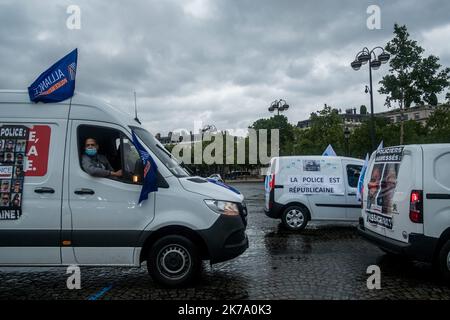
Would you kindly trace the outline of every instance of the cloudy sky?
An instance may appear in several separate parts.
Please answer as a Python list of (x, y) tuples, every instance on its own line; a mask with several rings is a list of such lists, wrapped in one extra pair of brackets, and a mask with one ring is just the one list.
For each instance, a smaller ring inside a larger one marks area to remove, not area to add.
[[(426, 53), (440, 56), (442, 65), (450, 66), (450, 0), (337, 1), (213, 0), (98, 1), (0, 0), (0, 88), (24, 89), (46, 68), (76, 47), (79, 51), (77, 81), (77, 91), (99, 96), (126, 111), (133, 113), (133, 90), (137, 92), (140, 117), (147, 129), (154, 133), (161, 132), (164, 136), (168, 131), (181, 128), (192, 129), (195, 121), (201, 120), (206, 124), (213, 124), (219, 129), (235, 129), (248, 127), (258, 118), (271, 116), (266, 109), (273, 100), (284, 98), (292, 108), (286, 113), (291, 123), (308, 118), (310, 113), (322, 107), (324, 103), (343, 109), (369, 103), (369, 96), (363, 92), (369, 78), (367, 66), (356, 73), (348, 65), (362, 47), (384, 46), (391, 37), (394, 23), (406, 24), (412, 36), (426, 49)], [(377, 4), (381, 10), (381, 30), (368, 30), (366, 22), (368, 5)], [(78, 5), (81, 11), (81, 30), (71, 30), (66, 27), (68, 5)], [(375, 111), (385, 110), (384, 97), (375, 94)], [(384, 66), (374, 74), (374, 87), (389, 68)]]

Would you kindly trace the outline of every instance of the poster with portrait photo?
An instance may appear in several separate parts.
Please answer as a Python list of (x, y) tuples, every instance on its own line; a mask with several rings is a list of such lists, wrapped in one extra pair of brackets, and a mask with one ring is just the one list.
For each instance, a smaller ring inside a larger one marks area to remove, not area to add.
[(0, 220), (16, 220), (20, 218), (22, 214), (23, 188), (25, 174), (24, 170), (26, 162), (26, 157), (27, 143), (29, 135), (29, 130), (26, 126), (18, 125), (0, 125), (0, 213)]
[(20, 193), (22, 192), (23, 184), (23, 179), (14, 179), (16, 180), (12, 180), (11, 186), (10, 190), (12, 190), (9, 192), (16, 193)]
[(387, 148), (377, 151), (375, 161), (367, 187), (367, 205), (366, 209), (368, 214), (367, 219), (369, 223), (380, 225), (389, 229), (392, 229), (393, 225), (393, 221), (392, 217), (395, 212), (395, 208), (393, 204), (393, 200), (397, 184), (397, 179), (403, 151), (403, 147), (397, 147), (393, 148)]
[(0, 180), (0, 193), (9, 193), (11, 188), (10, 182), (12, 181), (4, 179), (2, 180)]
[(15, 152), (20, 153), (24, 153), (26, 150), (26, 144), (27, 140), (18, 140), (16, 141)]

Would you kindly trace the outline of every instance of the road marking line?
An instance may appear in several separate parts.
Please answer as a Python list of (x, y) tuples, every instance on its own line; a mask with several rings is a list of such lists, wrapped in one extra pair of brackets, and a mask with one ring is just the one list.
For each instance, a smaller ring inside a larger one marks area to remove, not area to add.
[(87, 300), (96, 300), (100, 298), (106, 293), (114, 286), (112, 284), (108, 286), (101, 289), (101, 290), (87, 298)]

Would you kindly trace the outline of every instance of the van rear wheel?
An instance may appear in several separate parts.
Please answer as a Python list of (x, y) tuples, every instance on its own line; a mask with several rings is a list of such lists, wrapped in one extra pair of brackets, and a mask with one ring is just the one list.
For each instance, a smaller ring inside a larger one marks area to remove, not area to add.
[(172, 287), (178, 287), (185, 286), (192, 283), (196, 279), (200, 272), (201, 266), (201, 261), (196, 247), (193, 242), (184, 236), (173, 235), (169, 235), (157, 240), (150, 250), (147, 261), (148, 272), (154, 281), (165, 286)]
[(297, 231), (303, 230), (306, 226), (308, 222), (308, 213), (305, 208), (300, 206), (294, 205), (295, 206), (290, 206), (284, 210), (281, 218), (283, 224), (288, 230)]
[(439, 253), (439, 266), (440, 272), (445, 281), (447, 281), (450, 285), (450, 240), (448, 240), (442, 247)]

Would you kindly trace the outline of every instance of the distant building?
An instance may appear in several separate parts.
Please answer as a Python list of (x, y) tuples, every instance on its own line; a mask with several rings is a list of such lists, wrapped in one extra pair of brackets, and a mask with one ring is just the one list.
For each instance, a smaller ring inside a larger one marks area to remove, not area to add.
[[(160, 143), (164, 145), (173, 144), (179, 144), (196, 142), (201, 141), (202, 137), (202, 133), (194, 134), (191, 131), (189, 134), (185, 135), (180, 135), (180, 133), (174, 133), (170, 132), (169, 131), (168, 136), (163, 136), (159, 133), (156, 134), (155, 137)], [(189, 140), (189, 136), (190, 134), (190, 138)]]
[[(413, 120), (422, 124), (425, 125), (427, 120), (430, 116), (439, 106), (420, 105), (418, 106), (411, 107), (403, 111), (405, 121), (409, 120)], [(356, 107), (351, 109), (346, 109), (345, 113), (338, 113), (343, 120), (343, 125), (350, 128), (358, 126), (362, 124), (366, 119), (370, 118), (370, 114), (356, 114)], [(397, 123), (401, 121), (400, 109), (396, 109), (387, 111), (374, 114), (374, 116), (379, 117), (383, 117), (387, 119), (392, 123)], [(297, 127), (301, 129), (305, 129), (311, 127), (311, 118), (306, 120), (300, 121), (297, 123)]]
[[(423, 105), (416, 106), (403, 110), (403, 116), (405, 121), (409, 120), (413, 120), (422, 124), (425, 125), (427, 120), (434, 111), (438, 108), (437, 106)], [(401, 116), (400, 109), (391, 110), (384, 112), (378, 113), (377, 116), (382, 116), (388, 119), (392, 123), (397, 123), (401, 121)]]
[[(345, 126), (351, 128), (361, 125), (365, 119), (369, 118), (369, 114), (357, 114), (356, 109), (357, 108), (350, 108), (345, 110), (345, 113), (339, 113), (339, 115), (342, 119), (344, 127)], [(307, 120), (300, 121), (297, 123), (297, 127), (301, 129), (305, 129), (310, 127), (311, 125), (311, 119), (307, 119)]]

